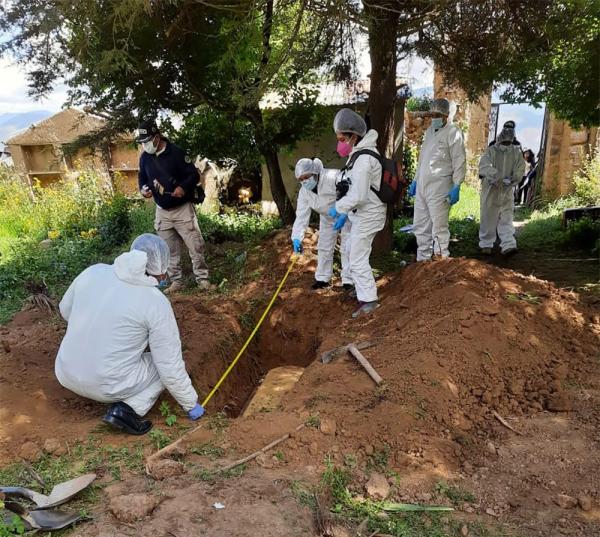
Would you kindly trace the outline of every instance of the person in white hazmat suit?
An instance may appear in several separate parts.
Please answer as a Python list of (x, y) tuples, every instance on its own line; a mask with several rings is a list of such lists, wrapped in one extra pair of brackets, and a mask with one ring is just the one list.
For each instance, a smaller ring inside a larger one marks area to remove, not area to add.
[(333, 229), (335, 221), (328, 215), (328, 211), (336, 204), (336, 179), (341, 170), (335, 169), (325, 169), (320, 159), (303, 158), (298, 161), (295, 167), (295, 176), (301, 185), (297, 201), (296, 216), (291, 235), (294, 253), (302, 253), (302, 242), (309, 223), (312, 210), (316, 211), (320, 216), (318, 246), (318, 261), (315, 276), (315, 281), (311, 288), (316, 290), (329, 286), (333, 273), (333, 258), (338, 235), (341, 235), (341, 260), (342, 268), (341, 275), (343, 288), (350, 291), (353, 287), (353, 282), (350, 275), (348, 257), (348, 240), (351, 226), (350, 222), (346, 222), (340, 231)]
[(426, 130), (421, 148), (415, 177), (409, 188), (409, 196), (416, 196), (414, 206), (413, 230), (417, 241), (417, 261), (431, 260), (432, 256), (448, 257), (450, 234), (448, 221), (450, 206), (459, 201), (460, 185), (464, 180), (466, 172), (466, 154), (462, 131), (452, 123), (451, 105), (447, 99), (434, 99), (431, 104), (432, 120), (431, 126)]
[(140, 417), (148, 413), (165, 387), (194, 421), (204, 413), (185, 367), (177, 324), (170, 302), (159, 289), (166, 282), (170, 255), (168, 246), (164, 240), (154, 234), (144, 234), (134, 239), (130, 251), (122, 254), (116, 258), (113, 265), (97, 264), (86, 269), (72, 282), (60, 303), (60, 311), (68, 326), (57, 355), (54, 372), (61, 385), (81, 396), (104, 403), (112, 403), (104, 417), (104, 421), (130, 434), (143, 435), (151, 429), (153, 423)]
[(513, 224), (514, 200), (514, 188), (521, 180), (525, 170), (525, 162), (520, 145), (514, 145), (515, 131), (511, 128), (504, 128), (498, 136), (495, 144), (487, 148), (480, 160), (479, 167), (479, 176), (482, 181), (480, 197), (480, 219), (479, 246), (483, 255), (491, 255), (497, 234), (500, 240), (501, 254), (510, 255), (516, 252), (517, 248)]
[(378, 159), (371, 155), (366, 154), (356, 155), (360, 150), (370, 150), (378, 153), (377, 145), (378, 133), (372, 129), (368, 131), (364, 119), (354, 111), (344, 108), (335, 115), (333, 127), (338, 141), (337, 152), (342, 157), (349, 157), (346, 166), (338, 177), (338, 199), (334, 207), (330, 209), (329, 216), (335, 219), (334, 229), (341, 229), (348, 219), (351, 224), (348, 257), (350, 276), (355, 286), (359, 307), (353, 314), (353, 318), (369, 313), (378, 307), (377, 287), (369, 261), (374, 237), (385, 225), (387, 208), (377, 195), (381, 185), (382, 167)]

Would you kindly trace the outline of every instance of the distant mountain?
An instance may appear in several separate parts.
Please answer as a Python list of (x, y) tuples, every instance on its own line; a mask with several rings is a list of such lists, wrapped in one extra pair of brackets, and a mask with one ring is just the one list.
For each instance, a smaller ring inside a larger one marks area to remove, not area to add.
[(4, 113), (0, 114), (0, 147), (2, 147), (6, 141), (20, 131), (52, 115), (52, 112), (45, 110), (35, 110), (35, 111), (15, 113)]

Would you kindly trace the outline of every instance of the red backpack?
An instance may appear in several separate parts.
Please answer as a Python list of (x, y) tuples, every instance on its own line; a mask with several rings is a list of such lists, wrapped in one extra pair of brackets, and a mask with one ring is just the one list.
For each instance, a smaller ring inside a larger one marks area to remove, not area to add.
[(382, 167), (382, 173), (380, 187), (378, 191), (371, 187), (371, 189), (383, 203), (396, 205), (398, 201), (404, 197), (406, 190), (408, 184), (402, 172), (402, 167), (400, 163), (394, 160), (385, 158), (378, 153), (374, 151), (366, 149), (362, 149), (353, 154), (345, 169), (351, 170), (359, 156), (366, 154), (372, 156), (378, 160)]

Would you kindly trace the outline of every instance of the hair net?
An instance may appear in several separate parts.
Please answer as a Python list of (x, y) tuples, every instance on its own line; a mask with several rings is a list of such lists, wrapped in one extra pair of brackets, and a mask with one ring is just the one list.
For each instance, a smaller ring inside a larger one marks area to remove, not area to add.
[(450, 116), (450, 107), (451, 109), (450, 101), (444, 98), (440, 98), (438, 99), (434, 99), (431, 103), (430, 107), (430, 111), (440, 113), (446, 116)]
[(502, 129), (497, 138), (497, 142), (499, 143), (506, 142), (513, 142), (515, 137), (515, 132), (513, 128), (508, 128), (506, 127)]
[(147, 256), (146, 272), (150, 275), (161, 275), (166, 273), (169, 263), (170, 257), (170, 253), (168, 245), (161, 237), (150, 233), (146, 233), (137, 237), (132, 244), (130, 250), (137, 250), (145, 252)]
[(295, 176), (297, 179), (305, 175), (311, 174), (312, 175), (320, 175), (323, 169), (323, 165), (321, 160), (317, 158), (313, 159), (306, 158), (302, 158), (296, 163), (295, 170)]
[(336, 113), (333, 124), (334, 131), (337, 133), (342, 132), (349, 132), (354, 133), (362, 137), (367, 133), (367, 126), (365, 120), (358, 114), (352, 110), (347, 108), (343, 108)]

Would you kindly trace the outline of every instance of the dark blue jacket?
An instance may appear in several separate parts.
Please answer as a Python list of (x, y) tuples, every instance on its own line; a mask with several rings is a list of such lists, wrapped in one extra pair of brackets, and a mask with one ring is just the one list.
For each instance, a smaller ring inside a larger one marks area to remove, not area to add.
[[(199, 179), (199, 173), (187, 155), (177, 146), (166, 140), (166, 147), (159, 156), (143, 152), (140, 157), (139, 166), (139, 190), (145, 185), (152, 191), (154, 200), (162, 209), (170, 209), (192, 201), (195, 188)], [(172, 197), (170, 193), (178, 186), (182, 187), (186, 194), (183, 198)]]

